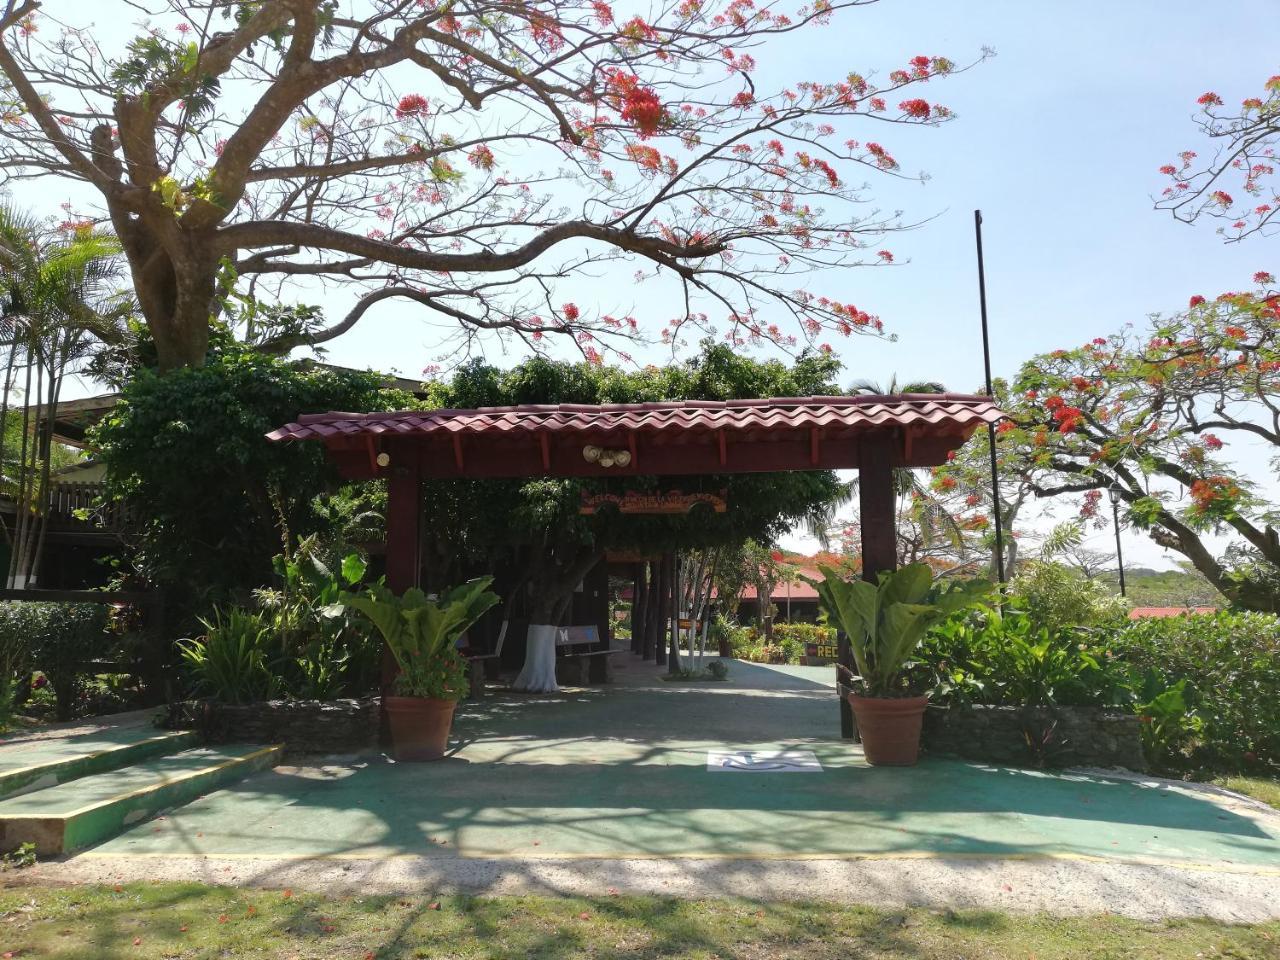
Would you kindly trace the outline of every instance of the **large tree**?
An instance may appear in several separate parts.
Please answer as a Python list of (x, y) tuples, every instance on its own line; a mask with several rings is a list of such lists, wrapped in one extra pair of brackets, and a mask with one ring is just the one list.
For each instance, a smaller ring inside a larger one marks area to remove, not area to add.
[[(828, 82), (807, 76), (779, 92), (757, 88), (755, 54), (781, 35), (824, 24), (868, 0), (819, 0), (795, 10), (749, 0), (671, 0), (639, 14), (616, 14), (604, 0), (449, 0), (117, 0), (81, 5), (63, 23), (44, 13), (38, 0), (7, 0), (0, 21), (0, 175), (6, 183), (52, 176), (82, 181), (102, 199), (83, 216), (109, 219), (127, 254), (139, 302), (163, 369), (204, 363), (211, 317), (235, 293), (280, 294), (293, 284), (343, 283), (359, 295), (345, 317), (280, 334), (265, 345), (276, 351), (340, 336), (376, 305), (396, 298), (414, 302), (466, 341), (490, 331), (537, 349), (550, 335), (568, 336), (590, 360), (645, 331), (641, 321), (577, 307), (565, 280), (599, 272), (604, 261), (629, 260), (678, 284), (650, 336), (679, 339), (682, 326), (715, 329), (731, 341), (762, 339), (788, 345), (881, 328), (874, 315), (808, 287), (806, 275), (836, 267), (893, 262), (878, 241), (900, 218), (870, 208), (863, 177), (903, 173), (874, 130), (900, 124), (937, 124), (952, 114), (913, 89), (956, 69), (946, 57), (917, 55), (883, 74), (852, 72)], [(102, 19), (148, 17), (127, 49), (108, 49), (85, 14)], [(769, 323), (765, 311), (794, 317), (794, 324)], [(850, 138), (856, 124), (873, 139)]]
[[(1272, 467), (1280, 466), (1280, 299), (1264, 290), (1275, 281), (1268, 275), (1258, 275), (1261, 292), (1225, 294), (1212, 300), (1194, 296), (1185, 311), (1154, 319), (1149, 328), (1096, 339), (1080, 347), (1039, 355), (1023, 366), (1006, 410), (1012, 417), (997, 428), (1003, 459), (1039, 495), (1080, 495), (1085, 517), (1097, 517), (1109, 489), (1123, 501), (1127, 518), (1163, 546), (1183, 554), (1216, 588), (1247, 606), (1273, 609), (1280, 605), (1280, 541), (1275, 528), (1280, 518), (1275, 504), (1235, 456), (1231, 441), (1251, 444), (1273, 454)], [(1204, 535), (1214, 532), (1231, 534), (1239, 545), (1225, 557), (1216, 555)]]

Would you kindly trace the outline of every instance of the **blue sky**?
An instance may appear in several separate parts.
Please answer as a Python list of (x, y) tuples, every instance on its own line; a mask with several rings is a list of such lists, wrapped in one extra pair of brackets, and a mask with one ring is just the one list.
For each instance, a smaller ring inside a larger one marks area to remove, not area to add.
[[(1189, 227), (1151, 209), (1150, 195), (1164, 186), (1156, 168), (1186, 147), (1209, 153), (1192, 121), (1198, 95), (1215, 89), (1230, 103), (1255, 93), (1278, 68), (1274, 40), (1275, 0), (1242, 0), (1231, 4), (1022, 0), (886, 0), (842, 13), (827, 28), (784, 39), (756, 52), (763, 89), (807, 79), (832, 80), (852, 71), (885, 73), (917, 54), (943, 54), (962, 64), (993, 47), (996, 56), (967, 73), (936, 83), (921, 93), (954, 109), (958, 119), (938, 129), (891, 127), (875, 133), (906, 170), (927, 172), (928, 182), (873, 180), (872, 195), (885, 209), (901, 208), (908, 219), (933, 218), (920, 229), (886, 240), (901, 264), (891, 269), (853, 270), (822, 279), (823, 292), (879, 314), (898, 342), (858, 338), (837, 343), (848, 377), (938, 379), (956, 391), (977, 389), (982, 377), (972, 213), (983, 210), (995, 373), (1009, 376), (1032, 353), (1074, 344), (1185, 305), (1190, 295), (1242, 288), (1257, 269), (1280, 273), (1275, 244), (1261, 239), (1225, 246), (1209, 225)], [(432, 359), (431, 333), (416, 308), (399, 304), (368, 315), (355, 331), (330, 346), (331, 361), (416, 374)], [(625, 310), (616, 281), (583, 279), (565, 298)], [(658, 290), (625, 290), (637, 311), (673, 312), (653, 300)], [(1134, 559), (1159, 564), (1163, 552), (1135, 535)], [(326, 304), (336, 317), (345, 299), (339, 294)], [(1264, 471), (1265, 459), (1251, 451), (1244, 457)], [(662, 352), (636, 351), (640, 359), (659, 360)]]
[[(1278, 66), (1272, 37), (1260, 28), (1276, 13), (1274, 3), (1240, 2), (1225, 8), (1185, 2), (1154, 3), (885, 0), (844, 13), (825, 29), (782, 41), (758, 55), (764, 88), (808, 77), (830, 79), (854, 69), (888, 71), (916, 53), (944, 54), (964, 63), (989, 45), (998, 55), (969, 72), (921, 91), (956, 110), (957, 120), (938, 129), (893, 128), (877, 135), (908, 170), (928, 173), (927, 183), (873, 180), (872, 195), (883, 207), (933, 221), (885, 242), (905, 263), (892, 269), (856, 270), (822, 280), (823, 289), (879, 314), (899, 339), (895, 344), (863, 338), (836, 343), (851, 377), (940, 379), (955, 390), (981, 385), (972, 210), (983, 209), (995, 373), (1010, 374), (1032, 353), (1086, 340), (1185, 304), (1190, 295), (1244, 287), (1257, 269), (1277, 269), (1275, 250), (1265, 239), (1225, 246), (1209, 226), (1189, 227), (1151, 209), (1150, 194), (1164, 186), (1156, 168), (1186, 146), (1206, 152), (1192, 121), (1196, 97), (1212, 87), (1229, 100), (1255, 93)], [(387, 308), (331, 348), (334, 361), (400, 366), (409, 374), (430, 351), (429, 338), (408, 306)], [(572, 292), (586, 303), (594, 286), (583, 280)], [(600, 284), (593, 292), (610, 302), (617, 294)]]

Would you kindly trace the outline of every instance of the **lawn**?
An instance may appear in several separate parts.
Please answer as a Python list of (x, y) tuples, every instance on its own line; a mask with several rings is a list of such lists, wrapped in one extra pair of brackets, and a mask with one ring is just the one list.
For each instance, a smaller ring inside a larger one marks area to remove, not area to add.
[(1216, 779), (1214, 783), (1225, 788), (1268, 804), (1276, 809), (1280, 809), (1280, 780), (1242, 776), (1227, 776)]
[(887, 911), (820, 904), (621, 897), (602, 890), (600, 898), (319, 896), (299, 891), (233, 889), (193, 884), (133, 884), (120, 887), (26, 887), (15, 874), (0, 895), (0, 952), (4, 957), (113, 958), (206, 958), (230, 956), (369, 960), (385, 958), (610, 958), (630, 960), (661, 957), (710, 958), (967, 958), (1167, 958), (1225, 957), (1263, 960), (1280, 955), (1280, 924), (1237, 926), (1199, 921), (1142, 923), (1110, 916), (1068, 919), (983, 912)]

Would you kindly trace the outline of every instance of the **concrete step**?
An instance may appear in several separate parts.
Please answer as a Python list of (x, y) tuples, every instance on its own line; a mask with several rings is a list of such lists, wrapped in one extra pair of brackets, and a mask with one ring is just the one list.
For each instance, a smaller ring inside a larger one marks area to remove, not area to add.
[(10, 797), (37, 790), (41, 790), (83, 777), (127, 766), (140, 761), (190, 748), (200, 743), (196, 731), (160, 731), (150, 727), (131, 727), (66, 738), (35, 739), (9, 744), (0, 744), (0, 798)]
[(53, 855), (70, 852), (98, 843), (161, 811), (185, 804), (202, 795), (280, 762), (283, 746), (238, 745), (215, 748), (200, 748), (142, 761), (129, 767), (107, 771), (0, 801), (0, 849), (8, 850), (28, 842), (35, 843), (38, 855)]

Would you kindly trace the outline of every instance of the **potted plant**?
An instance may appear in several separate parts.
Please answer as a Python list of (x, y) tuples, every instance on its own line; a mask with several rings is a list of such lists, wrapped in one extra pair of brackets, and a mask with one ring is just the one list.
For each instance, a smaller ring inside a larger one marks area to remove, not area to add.
[(455, 645), (459, 637), (500, 599), (489, 588), (492, 576), (472, 580), (447, 592), (436, 601), (414, 587), (397, 596), (380, 581), (360, 594), (344, 593), (341, 601), (363, 614), (377, 627), (396, 661), (400, 671), (394, 682), (395, 695), (383, 696), (383, 707), (389, 719), (394, 757), (400, 761), (431, 761), (444, 757), (456, 703), (468, 692), (467, 664)]
[(893, 571), (881, 572), (877, 585), (861, 580), (846, 581), (837, 570), (821, 565), (822, 581), (812, 581), (831, 622), (839, 626), (848, 638), (858, 674), (859, 691), (849, 695), (868, 762), (875, 765), (912, 765), (917, 761), (923, 715), (928, 697), (912, 695), (903, 675), (910, 658), (928, 629), (956, 611), (974, 605), (992, 592), (991, 583), (979, 579), (936, 583), (929, 565), (917, 562)]

